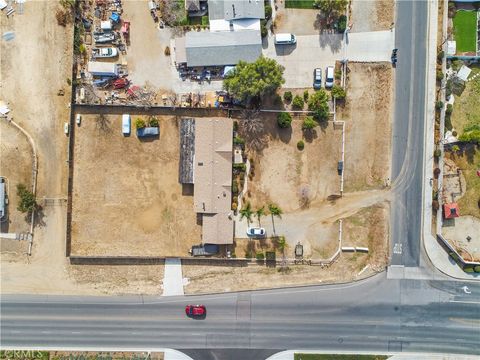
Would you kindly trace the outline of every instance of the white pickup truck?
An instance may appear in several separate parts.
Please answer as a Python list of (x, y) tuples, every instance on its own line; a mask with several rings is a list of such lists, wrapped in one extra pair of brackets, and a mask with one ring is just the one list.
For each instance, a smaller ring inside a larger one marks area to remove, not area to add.
[(118, 56), (118, 49), (115, 47), (107, 47), (103, 48), (93, 48), (92, 51), (92, 57), (96, 59), (103, 58), (114, 58)]

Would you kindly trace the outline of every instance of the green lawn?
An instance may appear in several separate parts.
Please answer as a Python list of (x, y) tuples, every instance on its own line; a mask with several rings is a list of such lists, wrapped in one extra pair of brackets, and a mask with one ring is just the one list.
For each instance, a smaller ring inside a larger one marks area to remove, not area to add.
[(313, 5), (314, 1), (312, 0), (285, 0), (285, 8), (290, 8), (309, 9), (314, 9)]
[(456, 42), (457, 53), (470, 52), (476, 52), (476, 30), (477, 12), (473, 11), (458, 11), (453, 19), (454, 29), (454, 35)]
[(294, 360), (384, 360), (388, 358), (387, 356), (379, 355), (351, 355), (329, 354), (310, 354), (294, 353)]
[[(477, 76), (474, 80), (468, 81), (461, 95), (454, 94), (455, 98), (451, 120), (453, 126), (459, 135), (463, 134), (463, 129), (468, 126), (475, 125), (480, 125), (480, 76)], [(472, 70), (470, 78), (476, 74), (480, 73), (480, 67), (470, 66)]]

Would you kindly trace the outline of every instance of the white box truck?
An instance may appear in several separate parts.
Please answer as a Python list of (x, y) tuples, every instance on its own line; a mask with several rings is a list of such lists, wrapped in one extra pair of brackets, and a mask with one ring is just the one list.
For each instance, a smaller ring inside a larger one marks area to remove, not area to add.
[(131, 118), (129, 114), (123, 114), (122, 117), (122, 132), (124, 136), (126, 136), (130, 135), (131, 127)]
[(117, 77), (119, 73), (119, 65), (114, 63), (107, 63), (103, 62), (89, 61), (88, 64), (88, 72), (89, 72), (95, 77)]

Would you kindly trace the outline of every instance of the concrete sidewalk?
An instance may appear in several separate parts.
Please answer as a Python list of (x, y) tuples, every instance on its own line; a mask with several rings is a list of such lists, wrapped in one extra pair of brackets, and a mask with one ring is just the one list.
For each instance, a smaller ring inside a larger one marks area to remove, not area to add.
[(163, 296), (183, 296), (184, 294), (181, 260), (176, 258), (167, 258), (165, 261), (164, 277), (163, 284)]
[[(410, 354), (391, 354), (388, 360), (473, 360), (478, 358), (475, 356), (454, 354), (450, 355), (438, 354), (425, 354), (414, 353)], [(294, 360), (294, 353), (311, 354), (331, 354), (336, 352), (329, 352), (322, 350), (289, 350), (280, 352), (271, 356), (266, 360)], [(371, 353), (364, 353), (360, 351), (358, 352), (346, 352), (341, 354), (357, 355), (362, 354), (367, 355), (371, 355)]]

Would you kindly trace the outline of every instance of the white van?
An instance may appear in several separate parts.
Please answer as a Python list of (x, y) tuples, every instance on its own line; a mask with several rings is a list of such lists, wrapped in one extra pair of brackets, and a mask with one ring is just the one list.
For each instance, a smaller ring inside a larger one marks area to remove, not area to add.
[(122, 132), (124, 136), (129, 135), (130, 135), (131, 123), (131, 119), (129, 114), (123, 114), (122, 117)]
[(326, 68), (325, 81), (325, 88), (332, 88), (334, 84), (334, 67), (332, 66), (330, 66)]
[(280, 33), (275, 35), (275, 41), (274, 41), (276, 45), (289, 45), (294, 44), (296, 43), (296, 39), (295, 35), (288, 33)]

